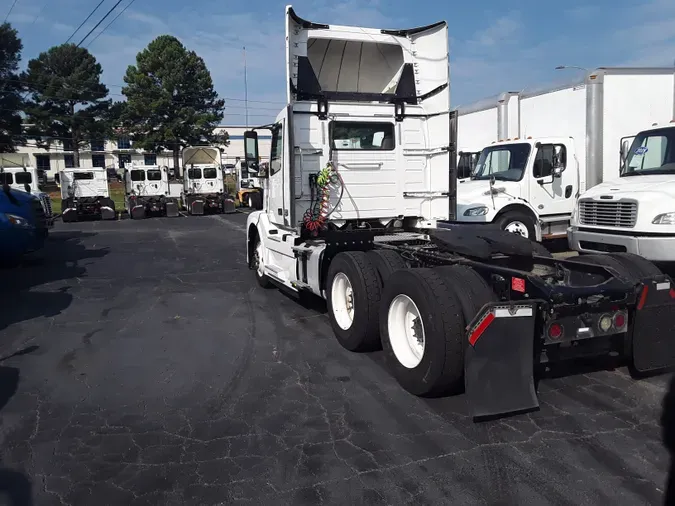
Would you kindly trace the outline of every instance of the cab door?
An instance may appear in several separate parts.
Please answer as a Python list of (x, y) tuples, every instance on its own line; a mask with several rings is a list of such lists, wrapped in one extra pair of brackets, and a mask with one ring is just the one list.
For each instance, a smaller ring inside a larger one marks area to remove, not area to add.
[(277, 120), (271, 129), (272, 134), (269, 167), (269, 172), (267, 180), (268, 186), (264, 196), (267, 205), (265, 207), (267, 211), (270, 221), (280, 226), (288, 225), (289, 213), (289, 207), (286, 201), (286, 190), (284, 182), (287, 170), (284, 164), (286, 127), (287, 120), (286, 109), (279, 116)]
[(529, 202), (541, 217), (546, 216), (568, 214), (572, 212), (578, 190), (578, 170), (574, 147), (572, 143), (562, 142), (560, 143), (539, 143), (533, 160), (531, 174), (528, 174), (530, 195)]

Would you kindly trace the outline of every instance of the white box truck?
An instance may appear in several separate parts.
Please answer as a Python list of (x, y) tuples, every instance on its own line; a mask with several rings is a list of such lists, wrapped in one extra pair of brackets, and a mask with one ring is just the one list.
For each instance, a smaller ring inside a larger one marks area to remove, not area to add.
[(669, 124), (656, 125), (637, 134), (626, 153), (620, 176), (592, 188), (580, 196), (575, 207), (568, 232), (568, 242), (571, 249), (584, 253), (628, 252), (639, 255), (654, 262), (675, 263), (675, 120)]
[[(538, 405), (533, 377), (533, 362), (545, 362), (610, 351), (622, 353), (637, 371), (658, 370), (675, 362), (673, 323), (662, 311), (662, 305), (675, 306), (667, 293), (672, 281), (649, 262), (627, 254), (619, 271), (578, 261), (553, 259), (537, 242), (491, 227), (457, 224), (446, 230), (434, 226), (453, 213), (456, 148), (456, 116), (449, 108), (448, 30), (445, 22), (407, 30), (387, 30), (329, 25), (303, 19), (287, 6), (286, 19), (287, 106), (279, 112), (274, 123), (245, 132), (245, 159), (250, 168), (261, 169), (257, 130), (272, 132), (269, 170), (256, 170), (264, 191), (263, 209), (249, 213), (246, 225), (247, 262), (261, 288), (276, 286), (294, 295), (326, 299), (330, 323), (339, 343), (350, 351), (363, 351), (383, 346), (391, 372), (403, 388), (419, 396), (466, 392), (474, 419), (536, 409)], [(636, 285), (649, 287), (649, 294), (638, 315)]]
[(477, 109), (459, 115), (458, 137), (460, 146), (473, 136), (485, 143), (486, 131), (494, 138), (482, 152), (471, 180), (460, 181), (458, 185), (457, 221), (496, 224), (501, 228), (540, 240), (566, 236), (570, 218), (578, 196), (586, 190), (606, 180), (616, 179), (619, 174), (621, 148), (639, 131), (653, 124), (670, 120), (675, 86), (672, 68), (598, 68), (589, 73), (582, 81), (535, 92), (506, 93)]

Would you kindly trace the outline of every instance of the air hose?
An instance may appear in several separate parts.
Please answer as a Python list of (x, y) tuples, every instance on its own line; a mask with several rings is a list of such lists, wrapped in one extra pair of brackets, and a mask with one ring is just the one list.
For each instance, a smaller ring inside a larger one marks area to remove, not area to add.
[[(303, 217), (303, 222), (306, 229), (315, 235), (324, 227), (327, 220), (332, 212), (330, 209), (330, 192), (331, 186), (340, 182), (343, 190), (344, 185), (341, 176), (331, 161), (317, 174), (315, 181), (316, 189), (316, 197), (312, 202), (309, 209), (305, 213)], [(343, 197), (341, 192), (339, 201)], [(340, 204), (338, 200), (336, 207)]]

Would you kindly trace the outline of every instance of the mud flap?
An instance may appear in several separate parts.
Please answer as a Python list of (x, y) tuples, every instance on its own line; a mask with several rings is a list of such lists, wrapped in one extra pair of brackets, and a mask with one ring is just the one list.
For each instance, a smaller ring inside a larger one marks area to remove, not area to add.
[(191, 202), (190, 207), (190, 214), (195, 215), (203, 215), (204, 213), (204, 201), (202, 200), (196, 200)]
[(116, 218), (116, 214), (114, 210), (112, 208), (105, 206), (101, 206), (100, 211), (102, 220), (113, 220)]
[(675, 367), (675, 329), (673, 323), (673, 314), (675, 314), (675, 286), (669, 276), (661, 276), (645, 282), (638, 299), (632, 327), (632, 353), (633, 365), (637, 371), (642, 373), (659, 371)]
[(144, 219), (145, 217), (145, 207), (141, 205), (136, 205), (138, 206), (134, 206), (131, 210), (131, 218), (134, 219)]
[(235, 202), (234, 200), (229, 198), (225, 198), (223, 202), (223, 212), (228, 214), (237, 212), (236, 211)]
[(175, 217), (179, 216), (179, 212), (178, 205), (176, 202), (167, 202), (165, 205), (166, 216), (169, 217)]
[(66, 223), (70, 222), (74, 222), (78, 221), (78, 216), (77, 209), (73, 208), (68, 208), (61, 214), (62, 221)]
[(484, 306), (469, 326), (467, 334), (468, 344), (465, 357), (465, 388), (471, 414), (475, 421), (537, 410), (539, 405), (534, 384), (533, 367), (536, 312), (537, 303), (511, 304), (491, 303)]

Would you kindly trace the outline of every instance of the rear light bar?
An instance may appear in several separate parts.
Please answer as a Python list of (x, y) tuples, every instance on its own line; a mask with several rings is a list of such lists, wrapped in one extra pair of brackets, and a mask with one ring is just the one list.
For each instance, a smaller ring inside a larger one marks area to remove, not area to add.
[(591, 317), (586, 321), (582, 321), (581, 317), (574, 316), (552, 321), (547, 324), (545, 328), (545, 339), (551, 343), (559, 342), (564, 339), (579, 339), (597, 336), (610, 335), (626, 332), (628, 325), (628, 314), (623, 309), (606, 313), (589, 315)]

